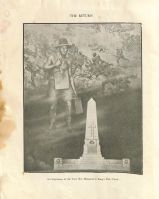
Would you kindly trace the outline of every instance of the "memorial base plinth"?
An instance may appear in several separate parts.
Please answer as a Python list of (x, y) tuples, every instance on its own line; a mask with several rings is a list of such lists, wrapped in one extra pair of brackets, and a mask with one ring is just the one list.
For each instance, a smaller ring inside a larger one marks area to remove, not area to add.
[(67, 159), (55, 158), (54, 161), (54, 170), (58, 171), (59, 170), (70, 171), (79, 170), (83, 171), (92, 170), (98, 171), (117, 172), (130, 172), (130, 160), (128, 159), (117, 160), (113, 159), (106, 159), (97, 157), (93, 156), (95, 157), (82, 157), (78, 159)]

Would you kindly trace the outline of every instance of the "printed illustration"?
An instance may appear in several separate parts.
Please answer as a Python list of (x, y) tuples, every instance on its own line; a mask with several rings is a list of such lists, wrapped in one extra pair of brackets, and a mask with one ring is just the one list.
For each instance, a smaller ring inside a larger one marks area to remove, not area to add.
[(142, 60), (141, 47), (142, 41), (141, 28), (141, 24), (137, 23), (90, 23), (76, 24), (24, 24), (23, 64), (24, 70), (24, 172), (44, 173), (49, 172), (123, 172), (131, 173), (142, 174), (142, 77)]

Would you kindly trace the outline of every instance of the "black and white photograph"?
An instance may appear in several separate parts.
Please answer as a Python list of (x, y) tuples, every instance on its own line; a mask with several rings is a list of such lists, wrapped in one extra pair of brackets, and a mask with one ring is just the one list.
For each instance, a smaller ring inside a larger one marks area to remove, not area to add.
[(142, 122), (142, 24), (140, 23), (108, 22), (110, 23), (23, 23), (23, 97), (24, 131), (24, 172), (41, 173), (82, 172), (119, 173), (143, 174), (143, 145)]

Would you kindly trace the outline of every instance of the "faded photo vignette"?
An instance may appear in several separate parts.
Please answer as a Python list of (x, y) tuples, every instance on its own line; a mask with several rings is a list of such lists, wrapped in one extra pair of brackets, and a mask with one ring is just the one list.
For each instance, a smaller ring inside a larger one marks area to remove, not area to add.
[(23, 80), (24, 136), (24, 172), (35, 173), (82, 172), (98, 172), (103, 173), (107, 172), (120, 173), (143, 174), (143, 143), (142, 120), (142, 23), (135, 23), (114, 22), (112, 23), (23, 23)]

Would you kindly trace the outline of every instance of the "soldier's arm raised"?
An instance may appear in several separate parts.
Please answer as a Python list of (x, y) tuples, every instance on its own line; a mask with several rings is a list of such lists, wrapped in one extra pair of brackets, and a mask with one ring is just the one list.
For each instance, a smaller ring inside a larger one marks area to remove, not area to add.
[(46, 62), (44, 66), (44, 69), (51, 69), (53, 67), (51, 63), (52, 59), (52, 56), (50, 56)]
[(51, 69), (55, 67), (57, 67), (61, 65), (61, 62), (58, 60), (56, 60), (55, 65), (54, 63), (53, 65), (54, 61), (52, 56), (50, 56), (44, 66), (45, 69)]

